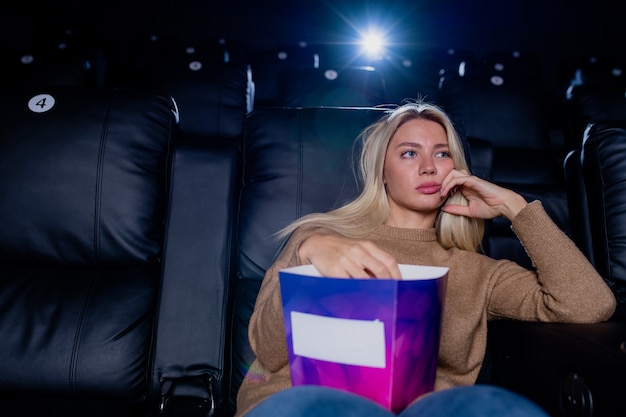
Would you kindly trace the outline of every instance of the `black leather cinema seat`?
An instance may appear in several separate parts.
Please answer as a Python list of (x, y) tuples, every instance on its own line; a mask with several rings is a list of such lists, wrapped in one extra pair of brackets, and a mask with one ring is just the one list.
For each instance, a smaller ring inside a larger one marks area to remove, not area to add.
[(599, 273), (603, 276), (618, 298), (619, 306), (615, 317), (626, 322), (626, 224), (624, 214), (626, 210), (626, 130), (626, 120), (599, 122), (590, 124), (586, 130), (580, 151), (574, 154), (577, 158), (568, 163), (578, 165), (579, 173), (572, 172), (567, 180), (577, 184), (578, 188), (571, 187), (569, 197), (572, 203), (582, 208), (587, 219), (587, 228), (583, 222), (572, 224), (577, 231), (576, 235), (581, 246), (587, 244), (590, 248), (590, 259)]
[(210, 140), (179, 134), (174, 105), (170, 98), (129, 90), (101, 90), (47, 87), (45, 97), (37, 87), (4, 93), (0, 114), (0, 227), (0, 359), (0, 398), (7, 408), (26, 414), (53, 416), (115, 416), (179, 415), (187, 409), (203, 415), (217, 414), (227, 403), (227, 320), (232, 230), (239, 173), (237, 149), (242, 129), (230, 137), (220, 136), (218, 126), (209, 133)]
[(626, 119), (626, 81), (617, 81), (615, 82), (592, 82), (580, 84), (572, 84), (568, 89), (564, 106), (564, 114), (567, 137), (567, 142), (572, 150), (579, 148), (588, 123)]
[(623, 376), (626, 372), (626, 268), (625, 264), (626, 232), (626, 188), (626, 121), (598, 122), (587, 129), (582, 148), (569, 155), (566, 164), (568, 194), (571, 204), (581, 209), (573, 211), (577, 216), (572, 223), (572, 238), (584, 251), (591, 254), (590, 260), (614, 292), (618, 300), (618, 308), (613, 318), (607, 322), (586, 325), (580, 324), (493, 322), (490, 326), (490, 343), (495, 372), (491, 375), (493, 382), (513, 389), (535, 400), (555, 417), (620, 417), (624, 415), (623, 395), (626, 385)]
[[(30, 89), (3, 95), (0, 129), (0, 215), (4, 220), (0, 226), (0, 328), (3, 366), (0, 371), (0, 393), (3, 402), (35, 414), (52, 415), (93, 415), (125, 415), (147, 409), (155, 323), (155, 308), (158, 300), (167, 184), (167, 167), (175, 120), (167, 98), (150, 97), (119, 91), (103, 92), (56, 88), (41, 96), (38, 89)], [(86, 410), (80, 408), (86, 400), (93, 401)]]
[(183, 134), (206, 138), (211, 136), (228, 137), (241, 135), (245, 114), (252, 109), (254, 94), (250, 70), (248, 66), (246, 50), (242, 45), (225, 41), (211, 40), (182, 42), (156, 36), (152, 37), (146, 35), (129, 42), (126, 53), (119, 51), (110, 60), (114, 63), (107, 79), (107, 86), (140, 89), (156, 94), (174, 98), (179, 112), (179, 128)]
[(320, 54), (317, 47), (306, 43), (291, 43), (277, 45), (270, 47), (259, 47), (250, 52), (250, 63), (255, 92), (254, 95), (254, 108), (271, 106), (275, 106), (279, 102), (278, 83), (278, 74), (283, 71), (288, 71), (298, 69), (320, 69)]
[(619, 120), (624, 120), (626, 116), (626, 83), (619, 77), (615, 77), (607, 70), (605, 65), (590, 64), (591, 69), (584, 67), (577, 72), (578, 77), (573, 80), (567, 91), (563, 108), (563, 113), (566, 129), (566, 141), (570, 146), (570, 150), (565, 159), (564, 170), (567, 179), (568, 197), (568, 202), (572, 228), (572, 236), (586, 256), (594, 263), (595, 257), (590, 223), (591, 219), (586, 197), (585, 182), (582, 176), (581, 167), (581, 157), (582, 147), (589, 126), (598, 123), (602, 124)]
[(358, 187), (353, 174), (354, 157), (358, 157), (358, 152), (353, 154), (353, 143), (359, 131), (381, 116), (381, 109), (351, 108), (266, 108), (255, 110), (249, 117), (246, 124), (246, 134), (243, 146), (243, 184), (240, 201), (237, 240), (238, 252), (236, 258), (236, 289), (232, 336), (231, 408), (234, 412), (236, 392), (247, 370), (254, 358), (249, 346), (247, 327), (261, 282), (267, 269), (280, 249), (280, 243), (272, 236), (278, 230), (297, 218), (310, 212), (327, 211), (356, 196)]

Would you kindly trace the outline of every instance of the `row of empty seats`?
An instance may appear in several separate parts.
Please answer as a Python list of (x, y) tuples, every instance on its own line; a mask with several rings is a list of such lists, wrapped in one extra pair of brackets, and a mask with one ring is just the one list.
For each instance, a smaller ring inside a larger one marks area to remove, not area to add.
[[(569, 78), (560, 100), (545, 90), (540, 59), (535, 56), (514, 51), (493, 53), (478, 57), (467, 51), (443, 50), (410, 50), (367, 58), (352, 46), (294, 44), (252, 49), (248, 45), (224, 40), (190, 41), (143, 35), (123, 42), (103, 45), (87, 42), (69, 30), (56, 37), (52, 36), (31, 53), (15, 54), (11, 67), (13, 85), (52, 85), (106, 88), (120, 87), (145, 89), (173, 97), (178, 107), (180, 129), (187, 135), (207, 136), (207, 126), (218, 126), (224, 133), (233, 134), (240, 131), (241, 125), (228, 125), (220, 120), (239, 119), (255, 109), (274, 106), (293, 107), (368, 107), (401, 103), (405, 99), (421, 97), (439, 104), (450, 114), (471, 143), (473, 169), (476, 174), (518, 191), (530, 199), (541, 199), (556, 222), (566, 232), (571, 232), (568, 205), (563, 175), (563, 161), (570, 150), (579, 148), (587, 122), (622, 118), (626, 105), (624, 76), (618, 63), (595, 59), (584, 59), (563, 63)], [(488, 224), (490, 229), (484, 251), (499, 259), (517, 251), (516, 260), (530, 267), (530, 261), (503, 218)], [(225, 112), (234, 113), (240, 117), (222, 117)]]

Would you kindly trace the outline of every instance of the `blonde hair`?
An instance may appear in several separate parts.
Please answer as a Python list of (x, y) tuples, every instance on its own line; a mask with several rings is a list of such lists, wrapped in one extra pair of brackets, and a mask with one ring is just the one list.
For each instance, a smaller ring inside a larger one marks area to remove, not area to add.
[[(363, 238), (370, 234), (387, 219), (389, 212), (389, 204), (383, 180), (383, 172), (386, 150), (391, 139), (399, 127), (410, 120), (425, 119), (433, 121), (441, 125), (447, 134), (449, 150), (456, 169), (470, 172), (461, 139), (448, 115), (436, 105), (419, 100), (404, 104), (388, 111), (377, 121), (362, 131), (356, 141), (362, 145), (359, 164), (359, 171), (363, 186), (361, 193), (352, 201), (336, 209), (323, 213), (311, 213), (296, 220), (278, 232), (278, 236), (286, 237), (299, 227), (306, 226), (326, 227), (348, 237)], [(435, 225), (438, 241), (445, 248), (456, 247), (465, 250), (476, 252), (480, 247), (484, 231), (484, 220), (449, 214), (440, 210)], [(460, 193), (456, 193), (447, 199), (449, 203), (467, 205), (467, 199)]]

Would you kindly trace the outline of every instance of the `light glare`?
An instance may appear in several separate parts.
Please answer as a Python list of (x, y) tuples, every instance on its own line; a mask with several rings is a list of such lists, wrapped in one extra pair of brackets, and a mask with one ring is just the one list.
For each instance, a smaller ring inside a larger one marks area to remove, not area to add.
[(371, 32), (363, 36), (362, 42), (362, 46), (365, 53), (371, 56), (377, 57), (381, 55), (385, 44), (383, 37), (379, 33)]

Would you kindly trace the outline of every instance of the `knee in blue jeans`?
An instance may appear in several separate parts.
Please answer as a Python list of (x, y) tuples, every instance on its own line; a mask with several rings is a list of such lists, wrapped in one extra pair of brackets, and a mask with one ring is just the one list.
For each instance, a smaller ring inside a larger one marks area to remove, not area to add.
[[(416, 401), (400, 413), (397, 417), (550, 417), (547, 413), (530, 400), (518, 394), (503, 388), (489, 385), (474, 385), (476, 386), (457, 387), (430, 393)], [(251, 410), (245, 417), (316, 417), (330, 415), (339, 415), (343, 417), (391, 417), (395, 415), (377, 403), (355, 394), (340, 390), (320, 386), (306, 385), (287, 389), (271, 396)]]
[(440, 417), (489, 417), (493, 416), (504, 417), (550, 417), (545, 411), (532, 401), (512, 391), (500, 387), (488, 385), (475, 385), (446, 389), (428, 394), (417, 401), (398, 415), (402, 417), (429, 417), (433, 416)]

